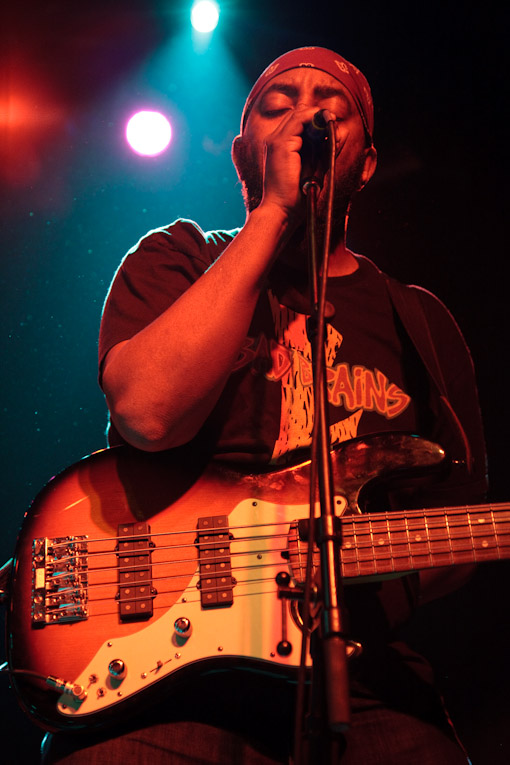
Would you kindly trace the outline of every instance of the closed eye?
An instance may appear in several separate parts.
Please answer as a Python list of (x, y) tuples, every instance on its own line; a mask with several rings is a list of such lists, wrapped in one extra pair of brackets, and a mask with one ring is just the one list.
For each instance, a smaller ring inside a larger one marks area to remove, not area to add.
[(282, 107), (284, 108), (272, 109), (265, 110), (264, 109), (263, 116), (271, 118), (272, 117), (276, 117), (281, 116), (290, 109), (288, 108), (290, 107)]

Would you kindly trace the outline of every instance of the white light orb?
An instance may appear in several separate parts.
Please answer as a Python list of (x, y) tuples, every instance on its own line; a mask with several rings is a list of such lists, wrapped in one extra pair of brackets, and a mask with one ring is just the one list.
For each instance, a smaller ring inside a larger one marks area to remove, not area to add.
[(171, 141), (172, 133), (171, 125), (165, 116), (159, 112), (151, 111), (141, 111), (133, 115), (128, 122), (126, 129), (126, 139), (133, 150), (137, 153), (143, 156), (156, 156), (165, 150)]

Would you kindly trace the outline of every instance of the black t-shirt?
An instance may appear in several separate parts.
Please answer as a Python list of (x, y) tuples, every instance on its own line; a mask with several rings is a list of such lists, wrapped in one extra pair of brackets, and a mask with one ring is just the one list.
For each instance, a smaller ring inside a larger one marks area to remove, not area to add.
[[(300, 289), (288, 288), (293, 274), (280, 271), (262, 292), (249, 330), (222, 396), (203, 429), (201, 437), (215, 455), (234, 460), (279, 464), (298, 459), (310, 444), (314, 405), (312, 390), (312, 352), (307, 333), (307, 299)], [(327, 324), (327, 345), (326, 356), (331, 442), (333, 446), (358, 436), (385, 431), (417, 432), (419, 416), (413, 382), (403, 362), (405, 356), (402, 338), (386, 287), (385, 277), (365, 258), (359, 257), (357, 270), (346, 276), (329, 279), (328, 299), (336, 311)], [(205, 234), (192, 222), (181, 221), (149, 234), (126, 256), (114, 279), (105, 307), (100, 338), (100, 365), (111, 347), (139, 331), (168, 307), (205, 271), (232, 239), (236, 231)], [(110, 433), (110, 444), (122, 443), (113, 426)]]
[[(332, 445), (360, 436), (388, 431), (411, 431), (438, 441), (459, 461), (459, 471), (438, 489), (427, 487), (422, 506), (438, 506), (452, 502), (477, 502), (485, 492), (485, 451), (471, 358), (456, 324), (442, 303), (426, 291), (410, 288), (419, 305), (417, 322), (431, 337), (439, 339), (435, 353), (448, 396), (439, 391), (420, 342), (411, 341), (409, 314), (415, 315), (415, 307), (402, 284), (396, 288), (408, 310), (397, 310), (391, 281), (364, 257), (357, 257), (358, 269), (349, 275), (328, 280), (328, 300), (335, 312), (328, 322), (327, 376)], [(198, 450), (213, 457), (252, 463), (279, 464), (302, 459), (310, 441), (313, 414), (311, 354), (306, 332), (307, 300), (298, 277), (279, 265), (273, 271), (256, 307), (250, 329), (219, 401), (191, 446), (193, 458)], [(202, 275), (234, 238), (238, 230), (204, 233), (194, 222), (183, 220), (149, 233), (128, 253), (118, 269), (105, 304), (99, 340), (100, 381), (105, 356), (114, 345), (133, 336), (161, 314)], [(363, 694), (379, 695), (378, 673), (370, 663), (395, 627), (408, 617), (416, 595), (414, 576), (346, 588), (346, 602), (355, 638), (364, 641), (369, 669), (368, 679), (363, 676), (363, 660), (357, 664)], [(112, 445), (123, 443), (113, 425), (108, 438)], [(474, 454), (474, 469), (464, 460), (467, 445)], [(384, 670), (385, 664), (379, 661), (375, 664)]]

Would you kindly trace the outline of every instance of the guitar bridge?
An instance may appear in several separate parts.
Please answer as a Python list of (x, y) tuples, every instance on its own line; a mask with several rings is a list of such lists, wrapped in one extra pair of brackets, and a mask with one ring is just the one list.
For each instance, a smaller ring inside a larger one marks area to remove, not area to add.
[(85, 620), (88, 616), (88, 545), (85, 536), (67, 536), (52, 539), (44, 538), (34, 538), (32, 549), (32, 567), (33, 571), (32, 588), (32, 624), (36, 626)]

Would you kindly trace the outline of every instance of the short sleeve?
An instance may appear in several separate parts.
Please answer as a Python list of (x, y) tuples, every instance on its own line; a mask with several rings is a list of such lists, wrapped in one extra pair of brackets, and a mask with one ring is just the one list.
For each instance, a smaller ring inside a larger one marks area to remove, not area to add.
[(204, 272), (216, 259), (233, 238), (238, 230), (204, 233), (196, 223), (186, 220), (178, 220), (166, 227), (151, 231), (138, 242), (125, 256), (114, 277), (104, 305), (99, 338), (99, 377), (101, 382), (103, 362), (109, 350), (118, 343), (129, 339), (158, 317), (180, 297)]

